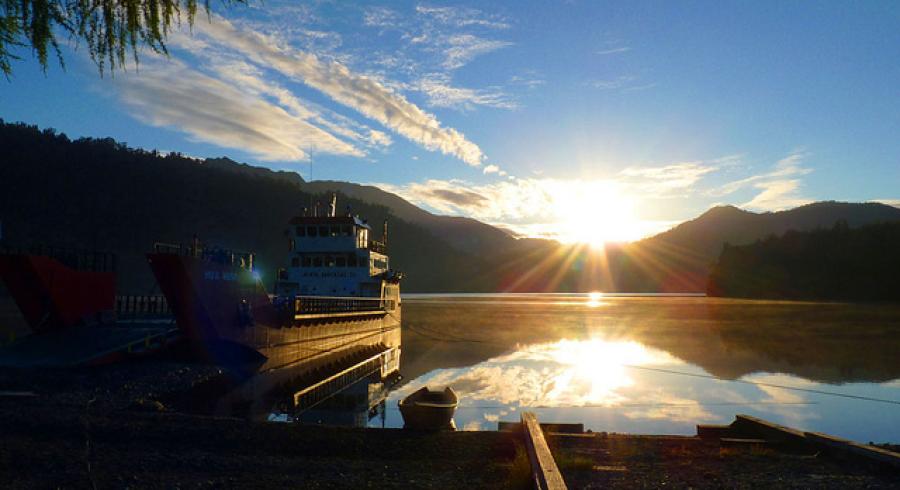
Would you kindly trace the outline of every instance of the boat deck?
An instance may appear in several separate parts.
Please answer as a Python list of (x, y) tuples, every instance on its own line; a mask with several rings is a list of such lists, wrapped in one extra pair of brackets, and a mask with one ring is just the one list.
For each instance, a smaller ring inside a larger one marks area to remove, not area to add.
[(116, 356), (148, 352), (175, 339), (178, 334), (178, 327), (171, 321), (122, 322), (107, 326), (87, 326), (75, 327), (39, 335), (30, 335), (7, 345), (0, 346), (0, 366), (11, 367), (66, 367), (99, 363)]

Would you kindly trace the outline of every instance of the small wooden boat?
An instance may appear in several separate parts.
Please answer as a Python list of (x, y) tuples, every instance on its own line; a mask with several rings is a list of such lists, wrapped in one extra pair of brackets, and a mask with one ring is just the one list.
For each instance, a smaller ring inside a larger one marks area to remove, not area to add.
[(427, 387), (423, 387), (398, 402), (400, 411), (404, 421), (404, 428), (419, 430), (430, 430), (453, 429), (453, 416), (458, 405), (458, 395), (448, 386), (442, 391), (432, 391)]

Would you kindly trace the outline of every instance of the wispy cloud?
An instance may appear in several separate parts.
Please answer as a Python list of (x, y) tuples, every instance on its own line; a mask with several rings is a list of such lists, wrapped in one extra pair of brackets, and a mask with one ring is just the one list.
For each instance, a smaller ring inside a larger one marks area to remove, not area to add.
[(803, 164), (810, 154), (801, 150), (797, 150), (777, 162), (769, 171), (727, 183), (708, 192), (712, 196), (725, 196), (746, 188), (758, 189), (758, 193), (749, 201), (740, 205), (750, 209), (771, 211), (784, 209), (810, 203), (810, 199), (800, 196), (799, 191), (803, 184), (799, 177), (812, 173), (812, 169)]
[(729, 155), (710, 160), (702, 161), (683, 162), (651, 167), (627, 167), (618, 174), (623, 184), (629, 187), (630, 192), (640, 195), (651, 195), (656, 198), (682, 197), (695, 190), (695, 187), (702, 178), (712, 173), (739, 163), (743, 155)]
[(619, 173), (624, 177), (636, 177), (642, 179), (639, 185), (650, 187), (650, 192), (657, 193), (661, 191), (680, 190), (686, 189), (691, 187), (704, 176), (719, 169), (719, 165), (696, 162), (685, 162), (656, 167), (627, 167)]
[(609, 79), (594, 80), (587, 82), (587, 85), (599, 90), (618, 91), (623, 93), (646, 90), (658, 86), (657, 82), (647, 82), (641, 83), (640, 78), (632, 75), (622, 75), (617, 77)]
[(506, 109), (516, 109), (518, 105), (510, 96), (497, 87), (485, 89), (475, 89), (452, 86), (448, 74), (432, 73), (408, 86), (412, 89), (421, 92), (428, 98), (428, 104), (435, 107), (443, 107), (469, 110), (477, 106), (481, 106)]
[(133, 109), (133, 114), (144, 122), (155, 126), (176, 128), (189, 134), (195, 139), (225, 147), (243, 149), (263, 160), (278, 161), (302, 160), (308, 158), (309, 152), (318, 152), (359, 157), (365, 155), (363, 151), (309, 122), (316, 115), (309, 112), (291, 112), (256, 95), (240, 91), (233, 85), (194, 70), (177, 60), (162, 60), (145, 55), (144, 68), (139, 74), (124, 74), (116, 77), (114, 82), (124, 103)]
[(511, 26), (505, 19), (499, 16), (486, 14), (482, 11), (472, 8), (450, 6), (443, 6), (439, 7), (433, 6), (420, 5), (416, 7), (416, 12), (423, 16), (429, 17), (439, 23), (456, 27), (462, 27), (477, 26), (498, 29), (506, 29)]
[[(191, 51), (197, 57), (207, 57), (206, 49), (214, 43), (217, 49), (229, 49), (233, 55), (240, 55), (248, 62), (268, 70), (272, 70), (294, 81), (302, 83), (321, 92), (336, 102), (353, 109), (361, 114), (382, 124), (412, 141), (428, 149), (454, 156), (473, 166), (479, 166), (484, 157), (480, 148), (455, 129), (443, 127), (434, 115), (427, 113), (375, 79), (351, 71), (347, 66), (335, 61), (327, 62), (310, 53), (299, 50), (287, 45), (280, 39), (246, 28), (240, 28), (225, 19), (217, 18), (212, 24), (198, 23), (195, 27), (195, 36), (202, 39), (182, 43), (180, 46)], [(210, 43), (204, 43), (203, 38), (209, 39)]]
[(398, 28), (402, 23), (402, 16), (397, 12), (389, 8), (380, 6), (374, 6), (365, 9), (364, 14), (363, 21), (366, 26), (390, 29)]
[(449, 70), (457, 69), (465, 65), (478, 56), (506, 47), (511, 46), (511, 42), (496, 40), (486, 39), (470, 34), (456, 34), (447, 37), (445, 42), (447, 46), (444, 50), (445, 59), (442, 64), (443, 67)]
[(596, 54), (601, 55), (606, 55), (619, 54), (631, 51), (631, 47), (617, 47), (615, 48), (605, 49), (597, 51)]

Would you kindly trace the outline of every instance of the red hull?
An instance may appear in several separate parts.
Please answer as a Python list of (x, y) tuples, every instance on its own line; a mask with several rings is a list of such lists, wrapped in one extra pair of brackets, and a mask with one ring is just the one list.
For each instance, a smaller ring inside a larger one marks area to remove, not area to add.
[(115, 301), (115, 274), (110, 272), (98, 272), (76, 271), (49, 257), (23, 254), (0, 254), (0, 276), (32, 330), (35, 334), (73, 326), (86, 319), (97, 316), (101, 312), (114, 310)]

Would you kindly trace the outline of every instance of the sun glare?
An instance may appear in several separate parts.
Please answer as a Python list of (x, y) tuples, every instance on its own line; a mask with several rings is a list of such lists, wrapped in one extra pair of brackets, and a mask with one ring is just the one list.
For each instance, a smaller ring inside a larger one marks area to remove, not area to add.
[(624, 195), (616, 183), (603, 181), (570, 182), (550, 190), (553, 207), (553, 212), (558, 224), (558, 240), (567, 243), (585, 243), (598, 248), (609, 242), (629, 241), (640, 238), (640, 228), (634, 213), (634, 201), (628, 196)]
[(604, 294), (601, 292), (591, 292), (588, 297), (587, 306), (592, 308), (597, 307), (602, 305), (602, 299), (604, 298)]

